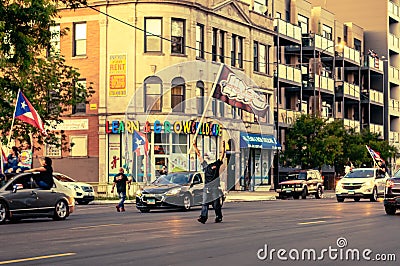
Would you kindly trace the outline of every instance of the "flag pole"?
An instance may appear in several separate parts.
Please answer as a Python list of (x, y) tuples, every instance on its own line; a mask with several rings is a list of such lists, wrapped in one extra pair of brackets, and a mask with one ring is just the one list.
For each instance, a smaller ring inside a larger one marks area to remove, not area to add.
[(374, 163), (374, 166), (378, 166), (378, 165), (373, 155), (372, 155), (370, 150), (372, 149), (367, 145), (366, 146), (366, 147), (368, 151), (368, 152), (372, 158)]
[(20, 95), (20, 89), (19, 89), (17, 94), (17, 98), (14, 110), (12, 122), (8, 138), (7, 143), (7, 148), (11, 148), (9, 146), (9, 144), (11, 140), (13, 128), (14, 123), (15, 119), (15, 115), (17, 107), (18, 100)]
[[(210, 92), (208, 100), (205, 106), (201, 117), (193, 139), (195, 141), (198, 135), (201, 125), (202, 121), (204, 120), (205, 114), (212, 99), (213, 99), (213, 95), (215, 91), (218, 81), (224, 66), (224, 63), (222, 63), (219, 69), (215, 80), (212, 88)], [(193, 146), (194, 145), (191, 145), (189, 150), (188, 153), (189, 154), (191, 153)]]

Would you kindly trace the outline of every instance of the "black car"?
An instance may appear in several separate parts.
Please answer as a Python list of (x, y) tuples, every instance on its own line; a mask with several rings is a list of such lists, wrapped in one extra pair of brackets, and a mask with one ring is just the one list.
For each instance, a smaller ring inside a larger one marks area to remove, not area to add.
[(0, 224), (5, 222), (7, 220), (18, 220), (24, 218), (32, 218), (47, 217), (52, 218), (55, 220), (65, 220), (74, 210), (74, 205), (75, 203), (72, 191), (68, 188), (67, 188), (54, 178), (54, 186), (50, 189), (43, 189), (38, 187), (37, 184), (40, 179), (40, 173), (36, 172), (34, 173), (24, 173), (8, 176), (3, 181), (0, 190)]
[[(184, 210), (188, 210), (193, 206), (197, 206), (202, 204), (204, 182), (203, 173), (197, 172), (178, 172), (176, 173), (172, 173), (158, 177), (151, 185), (145, 187), (137, 192), (136, 197), (136, 207), (142, 212), (148, 212), (152, 209), (161, 208), (181, 208)], [(224, 192), (221, 188), (222, 204), (225, 198)]]
[(398, 171), (397, 171), (394, 176), (386, 181), (386, 185), (384, 197), (384, 204), (385, 210), (388, 215), (393, 215), (395, 214), (397, 209), (400, 209), (400, 172)]

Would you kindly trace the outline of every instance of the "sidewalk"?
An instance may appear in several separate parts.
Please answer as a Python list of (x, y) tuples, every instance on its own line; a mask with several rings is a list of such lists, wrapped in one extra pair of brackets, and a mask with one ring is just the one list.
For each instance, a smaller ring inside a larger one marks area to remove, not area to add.
[[(257, 191), (252, 192), (248, 191), (230, 191), (227, 195), (226, 202), (237, 202), (260, 201), (271, 201), (276, 200), (277, 193), (274, 191), (261, 191), (257, 192)], [(115, 204), (119, 202), (118, 200), (96, 200), (90, 203), (93, 204)], [(331, 198), (329, 199), (335, 198), (335, 190), (325, 190), (322, 198)], [(134, 204), (136, 199), (128, 199), (124, 202), (128, 204)], [(312, 196), (308, 196), (308, 198), (315, 198)]]

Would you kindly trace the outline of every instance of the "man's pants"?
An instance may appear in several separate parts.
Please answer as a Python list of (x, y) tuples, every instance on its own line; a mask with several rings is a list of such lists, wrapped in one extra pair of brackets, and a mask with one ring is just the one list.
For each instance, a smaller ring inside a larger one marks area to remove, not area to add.
[(124, 208), (124, 202), (126, 199), (126, 192), (118, 192), (118, 194), (120, 201), (118, 205), (119, 208)]
[(208, 218), (208, 214), (209, 204), (212, 204), (213, 207), (215, 212), (216, 217), (221, 218), (222, 218), (221, 202), (219, 189), (209, 189), (205, 187), (203, 191), (203, 200), (201, 213), (201, 217), (206, 220)]

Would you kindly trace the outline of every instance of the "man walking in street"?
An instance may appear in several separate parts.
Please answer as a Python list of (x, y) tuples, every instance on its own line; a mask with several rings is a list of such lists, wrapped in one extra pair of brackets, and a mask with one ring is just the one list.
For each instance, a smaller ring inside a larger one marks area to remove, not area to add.
[(115, 186), (117, 187), (117, 191), (120, 201), (118, 205), (116, 206), (117, 212), (123, 212), (125, 211), (124, 204), (126, 197), (126, 187), (128, 184), (128, 191), (129, 189), (130, 182), (127, 177), (124, 173), (124, 169), (122, 167), (119, 169), (119, 173), (114, 177), (113, 187), (112, 185), (111, 193), (115, 192), (114, 191)]
[[(209, 204), (211, 203), (215, 211), (216, 216), (215, 221), (217, 223), (222, 222), (222, 214), (220, 197), (222, 196), (222, 192), (220, 188), (220, 178), (219, 174), (220, 168), (223, 163), (223, 161), (225, 154), (225, 141), (222, 141), (222, 149), (221, 154), (219, 159), (212, 163), (208, 164), (201, 155), (199, 150), (196, 144), (196, 140), (194, 140), (193, 145), (196, 154), (199, 159), (200, 163), (205, 174), (205, 184), (203, 190), (203, 198), (201, 214), (197, 221), (204, 224), (208, 218), (208, 212)], [(206, 155), (207, 159), (210, 160), (209, 155)]]

